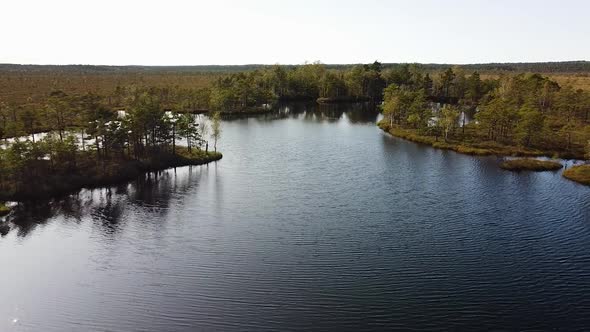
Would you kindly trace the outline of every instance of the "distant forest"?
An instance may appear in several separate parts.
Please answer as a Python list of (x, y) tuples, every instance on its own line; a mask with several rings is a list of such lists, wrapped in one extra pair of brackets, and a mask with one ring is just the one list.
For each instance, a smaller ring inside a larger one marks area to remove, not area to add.
[[(144, 73), (219, 73), (242, 72), (268, 68), (274, 65), (253, 64), (243, 65), (206, 65), (184, 66), (117, 66), (95, 65), (31, 65), (9, 64), (0, 64), (0, 72), (43, 72), (47, 71), (60, 72), (97, 73), (127, 73), (131, 72)], [(540, 62), (506, 63), (464, 64), (460, 65), (454, 64), (417, 64), (424, 70), (444, 70), (449, 67), (455, 67), (471, 71), (490, 72), (528, 72), (551, 73), (590, 73), (590, 61), (564, 61), (562, 62)], [(349, 69), (356, 64), (325, 64), (326, 69)], [(406, 65), (405, 63), (382, 63), (383, 69), (388, 69)], [(299, 65), (283, 65), (287, 68), (301, 66)]]

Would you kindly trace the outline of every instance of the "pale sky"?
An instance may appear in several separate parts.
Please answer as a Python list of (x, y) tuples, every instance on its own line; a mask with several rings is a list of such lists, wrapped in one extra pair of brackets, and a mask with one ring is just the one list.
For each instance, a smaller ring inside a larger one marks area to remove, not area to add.
[(358, 1), (336, 0), (299, 0), (295, 1), (267, 0), (185, 0), (140, 1), (120, 0), (0, 0), (0, 63), (140, 65), (273, 64), (299, 64), (318, 60), (324, 63), (364, 63), (376, 60), (384, 62), (464, 63), (590, 60), (590, 1), (580, 0), (439, 0), (366, 0)]

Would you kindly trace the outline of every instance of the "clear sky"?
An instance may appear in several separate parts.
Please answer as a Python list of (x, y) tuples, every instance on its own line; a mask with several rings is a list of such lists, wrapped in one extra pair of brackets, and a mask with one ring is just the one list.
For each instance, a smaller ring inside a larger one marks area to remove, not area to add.
[(0, 63), (143, 65), (173, 65), (278, 63), (293, 64), (319, 60), (324, 63), (362, 63), (377, 60), (384, 62), (461, 63), (590, 60), (590, 0), (404, 0), (366, 0), (358, 1), (336, 0), (300, 0), (292, 1), (270, 0), (161, 0), (157, 1), (103, 0), (0, 0)]

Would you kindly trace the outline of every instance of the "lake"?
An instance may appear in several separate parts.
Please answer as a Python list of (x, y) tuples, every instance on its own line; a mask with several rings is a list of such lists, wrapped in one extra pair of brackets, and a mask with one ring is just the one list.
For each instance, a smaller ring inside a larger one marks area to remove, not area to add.
[(184, 167), (147, 175), (127, 185), (84, 191), (70, 197), (23, 208), (15, 214), (10, 233), (0, 239), (0, 331), (72, 331), (317, 330), (376, 330), (409, 329), (432, 330), (549, 329), (584, 330), (590, 326), (590, 189), (560, 177), (562, 172), (513, 173), (499, 169), (497, 157), (474, 157), (431, 148), (388, 136), (374, 125), (380, 116), (363, 105), (321, 106), (291, 103), (270, 114), (225, 120), (219, 148), (224, 154), (222, 161), (202, 166)]

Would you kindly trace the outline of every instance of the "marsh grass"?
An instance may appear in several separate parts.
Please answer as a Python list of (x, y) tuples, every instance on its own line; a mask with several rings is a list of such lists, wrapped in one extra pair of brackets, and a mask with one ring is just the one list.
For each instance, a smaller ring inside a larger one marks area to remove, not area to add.
[(586, 185), (590, 185), (590, 165), (581, 165), (579, 166), (575, 166), (565, 170), (563, 174), (564, 177), (573, 181)]

